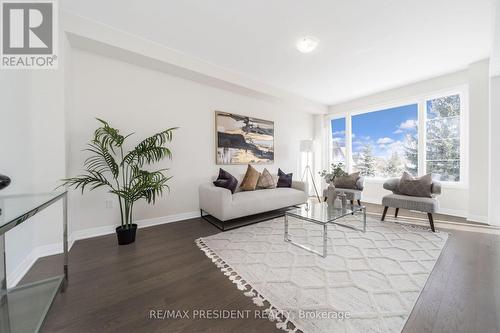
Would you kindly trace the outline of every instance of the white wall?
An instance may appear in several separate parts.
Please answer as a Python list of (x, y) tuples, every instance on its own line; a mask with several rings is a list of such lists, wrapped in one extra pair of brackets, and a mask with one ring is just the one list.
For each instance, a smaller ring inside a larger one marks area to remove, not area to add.
[(469, 165), (469, 191), (468, 216), (470, 220), (484, 222), (488, 222), (488, 200), (484, 193), (489, 193), (490, 180), (485, 175), (489, 175), (489, 86), (490, 82), (489, 75), (489, 60), (484, 60), (470, 65), (468, 70), (469, 82)]
[[(313, 116), (306, 113), (294, 111), (280, 104), (241, 95), (178, 78), (173, 76), (95, 54), (75, 49), (72, 54), (70, 98), (72, 106), (68, 112), (69, 152), (69, 175), (79, 174), (85, 155), (82, 151), (97, 125), (95, 117), (103, 118), (126, 133), (135, 132), (130, 141), (135, 142), (162, 129), (176, 126), (181, 127), (175, 132), (172, 144), (173, 160), (159, 165), (170, 168), (169, 174), (174, 176), (170, 184), (172, 192), (164, 196), (154, 207), (141, 204), (136, 205), (135, 218), (139, 220), (189, 213), (198, 213), (198, 185), (211, 179), (218, 171), (215, 159), (214, 111), (218, 110), (237, 113), (275, 121), (275, 163), (267, 167), (276, 172), (278, 167), (298, 177), (299, 141), (313, 137)], [(87, 193), (82, 197), (76, 190), (70, 197), (70, 219), (73, 231), (119, 224), (118, 209), (105, 209), (105, 200), (115, 198), (101, 191)], [(232, 173), (244, 173), (246, 166), (222, 166)]]
[[(12, 180), (11, 185), (0, 193), (0, 195), (20, 194), (52, 191), (58, 185), (57, 181), (65, 176), (65, 155), (63, 93), (61, 77), (62, 71), (13, 71), (2, 71), (0, 76), (1, 106), (1, 119), (6, 121), (0, 132), (0, 154), (2, 161), (0, 172), (9, 176)], [(8, 285), (13, 286), (31, 264), (31, 260), (37, 247), (56, 245), (62, 241), (62, 213), (61, 204), (57, 203), (6, 234), (7, 270)]]
[(497, 208), (500, 201), (500, 139), (500, 132), (498, 129), (500, 125), (500, 0), (495, 0), (495, 10), (492, 14), (494, 18), (493, 22), (495, 22), (493, 37), (492, 55), (490, 63), (490, 147), (490, 181), (489, 204), (489, 213), (491, 224), (500, 225), (500, 210)]
[[(475, 118), (468, 122), (468, 128), (470, 140), (469, 145), (474, 145), (472, 158), (469, 158), (469, 171), (476, 174), (467, 176), (470, 180), (466, 186), (458, 187), (445, 187), (440, 198), (440, 212), (469, 218), (474, 221), (487, 222), (488, 210), (488, 201), (483, 193), (487, 193), (488, 179), (483, 176), (488, 170), (488, 164), (484, 162), (488, 157), (488, 71), (488, 59), (471, 65), (467, 70), (461, 71), (419, 82), (406, 86), (375, 94), (329, 107), (329, 115), (346, 113), (364, 110), (401, 100), (408, 99), (421, 95), (448, 89), (467, 84), (469, 88), (469, 108), (470, 118)], [(380, 203), (383, 196), (389, 192), (382, 189), (382, 181), (367, 181), (363, 195), (366, 201)], [(469, 197), (470, 181), (474, 181), (473, 189), (474, 197)]]
[(500, 211), (498, 207), (500, 200), (500, 131), (498, 130), (500, 123), (500, 76), (491, 77), (490, 90), (491, 95), (490, 123), (491, 130), (490, 137), (490, 194), (489, 198), (490, 206), (489, 214), (490, 216), (490, 223), (496, 225), (500, 225)]

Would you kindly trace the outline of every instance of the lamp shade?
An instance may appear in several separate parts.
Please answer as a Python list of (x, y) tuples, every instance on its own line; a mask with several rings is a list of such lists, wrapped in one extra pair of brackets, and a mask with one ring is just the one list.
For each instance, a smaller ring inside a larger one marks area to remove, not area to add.
[(313, 152), (314, 150), (314, 141), (312, 140), (301, 140), (300, 143), (300, 152)]

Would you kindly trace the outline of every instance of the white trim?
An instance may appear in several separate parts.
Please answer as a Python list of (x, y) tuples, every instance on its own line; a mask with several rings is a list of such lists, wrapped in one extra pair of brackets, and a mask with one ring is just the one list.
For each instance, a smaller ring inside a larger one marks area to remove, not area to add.
[(62, 243), (55, 243), (53, 244), (44, 245), (33, 248), (30, 252), (7, 277), (7, 287), (10, 288), (15, 287), (33, 265), (39, 258), (56, 254), (62, 253)]
[[(15, 287), (38, 259), (43, 257), (63, 253), (62, 242), (39, 246), (32, 249), (32, 250), (7, 277), (8, 288)], [(143, 228), (195, 218), (201, 216), (197, 210), (192, 212), (189, 212), (142, 220), (135, 221), (140, 228)], [(75, 231), (69, 235), (69, 242), (68, 246), (70, 250), (76, 241), (79, 240), (101, 236), (111, 234), (115, 232), (116, 225), (109, 225), (105, 226)]]
[(473, 214), (468, 214), (467, 219), (469, 221), (483, 223), (489, 224), (489, 220), (488, 216), (477, 215)]

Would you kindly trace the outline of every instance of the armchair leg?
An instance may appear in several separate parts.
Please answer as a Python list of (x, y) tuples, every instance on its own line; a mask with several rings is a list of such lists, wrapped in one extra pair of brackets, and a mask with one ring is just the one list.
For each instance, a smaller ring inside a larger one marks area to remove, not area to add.
[(432, 232), (435, 232), (433, 217), (432, 213), (427, 213), (428, 217)]
[(382, 216), (381, 221), (384, 221), (385, 219), (386, 214), (388, 209), (388, 206), (385, 206), (384, 209)]
[[(350, 200), (351, 208), (354, 204), (354, 200)], [(354, 215), (354, 212), (351, 214)]]
[(396, 208), (395, 210), (395, 214), (394, 217), (397, 218), (398, 217), (399, 209), (400, 208)]

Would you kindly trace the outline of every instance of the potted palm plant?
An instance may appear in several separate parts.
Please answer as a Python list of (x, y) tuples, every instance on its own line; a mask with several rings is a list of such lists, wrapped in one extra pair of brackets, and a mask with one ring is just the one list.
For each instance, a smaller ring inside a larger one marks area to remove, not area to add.
[(141, 141), (132, 149), (126, 152), (124, 147), (126, 140), (133, 134), (121, 135), (118, 129), (113, 128), (105, 120), (97, 119), (101, 126), (95, 130), (93, 138), (85, 150), (91, 154), (84, 162), (84, 174), (63, 180), (63, 185), (77, 189), (80, 188), (83, 193), (86, 188), (92, 190), (102, 187), (108, 188), (108, 192), (117, 195), (120, 209), (121, 225), (116, 230), (119, 245), (131, 244), (135, 241), (137, 225), (133, 223), (133, 209), (136, 202), (141, 199), (145, 199), (148, 204), (154, 204), (156, 199), (163, 194), (164, 189), (170, 189), (167, 183), (172, 177), (166, 175), (167, 168), (154, 171), (145, 170), (145, 168), (166, 158), (172, 159), (171, 151), (165, 145), (172, 140), (173, 133), (176, 128), (169, 128), (153, 135)]

